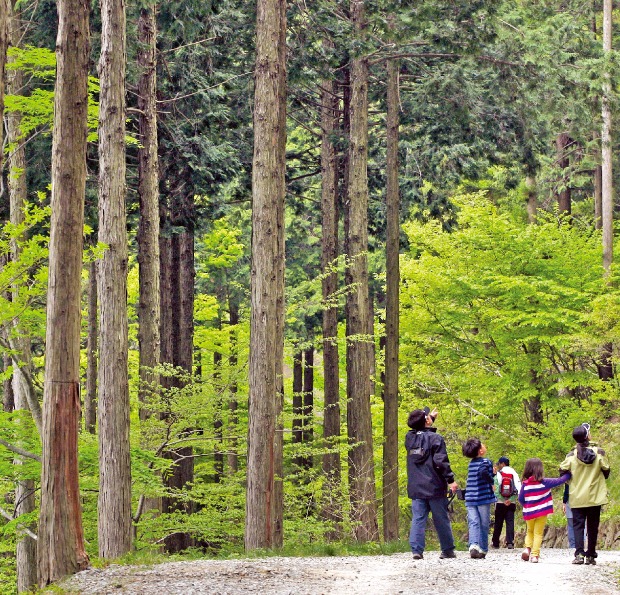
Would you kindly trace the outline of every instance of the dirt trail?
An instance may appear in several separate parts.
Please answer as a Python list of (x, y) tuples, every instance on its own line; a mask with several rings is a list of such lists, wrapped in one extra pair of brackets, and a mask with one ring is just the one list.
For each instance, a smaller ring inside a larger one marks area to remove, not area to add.
[(271, 595), (365, 594), (468, 595), (496, 595), (500, 593), (515, 595), (620, 595), (620, 551), (600, 551), (597, 566), (578, 566), (570, 564), (572, 557), (567, 549), (543, 549), (539, 565), (521, 561), (519, 550), (492, 550), (485, 560), (471, 560), (466, 552), (457, 552), (457, 560), (439, 560), (437, 552), (426, 552), (424, 560), (414, 562), (409, 554), (384, 556), (311, 558), (272, 558), (229, 560), (209, 560), (169, 563), (149, 567), (139, 566), (112, 566), (103, 570), (86, 570), (61, 585), (64, 591), (83, 594), (190, 595), (196, 594), (237, 595), (256, 593)]

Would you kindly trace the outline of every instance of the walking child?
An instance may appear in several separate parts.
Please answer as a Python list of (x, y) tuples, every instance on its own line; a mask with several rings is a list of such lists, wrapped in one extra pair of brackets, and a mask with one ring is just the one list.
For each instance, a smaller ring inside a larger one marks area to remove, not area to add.
[(487, 451), (486, 446), (477, 438), (470, 438), (463, 444), (462, 449), (464, 456), (473, 459), (469, 462), (465, 496), (465, 502), (467, 511), (469, 534), (469, 550), (471, 558), (478, 559), (485, 558), (488, 548), (491, 504), (497, 501), (494, 491), (494, 479), (493, 462), (489, 459), (484, 457)]
[(525, 541), (525, 548), (521, 556), (522, 560), (538, 564), (547, 516), (553, 513), (553, 499), (551, 493), (551, 489), (567, 482), (571, 477), (570, 473), (566, 473), (558, 478), (544, 478), (543, 462), (538, 458), (530, 458), (526, 462), (522, 478), (522, 484), (519, 496), (519, 501), (523, 507), (523, 515), (526, 522), (527, 530)]

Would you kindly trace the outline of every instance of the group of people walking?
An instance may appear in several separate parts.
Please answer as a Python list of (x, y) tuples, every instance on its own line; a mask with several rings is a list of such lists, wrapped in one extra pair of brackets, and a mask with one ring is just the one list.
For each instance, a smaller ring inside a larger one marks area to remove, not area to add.
[[(555, 478), (545, 477), (542, 460), (533, 457), (526, 461), (521, 478), (510, 465), (509, 458), (501, 456), (495, 465), (491, 459), (485, 457), (488, 448), (477, 438), (469, 438), (462, 446), (463, 455), (470, 459), (465, 490), (460, 490), (451, 467), (444, 439), (433, 426), (438, 411), (426, 408), (413, 410), (408, 417), (409, 430), (405, 439), (407, 454), (408, 495), (412, 501), (412, 519), (409, 540), (414, 560), (423, 559), (426, 523), (430, 512), (440, 541), (440, 559), (456, 558), (455, 544), (448, 512), (448, 490), (459, 495), (465, 501), (469, 533), (468, 543), (470, 558), (484, 559), (488, 553), (491, 509), (495, 504), (495, 521), (491, 543), (492, 547), (499, 548), (502, 529), (506, 524), (506, 548), (514, 549), (514, 519), (518, 500), (522, 507), (527, 530), (521, 560), (538, 564), (547, 516), (554, 511), (551, 489), (565, 484), (564, 502), (566, 511), (571, 511), (575, 553), (572, 564), (596, 564), (596, 551), (601, 507), (608, 502), (606, 480), (610, 472), (609, 461), (604, 451), (591, 442), (590, 425), (585, 422), (573, 430), (574, 447), (559, 466), (560, 476)], [(587, 532), (587, 550), (584, 541)]]

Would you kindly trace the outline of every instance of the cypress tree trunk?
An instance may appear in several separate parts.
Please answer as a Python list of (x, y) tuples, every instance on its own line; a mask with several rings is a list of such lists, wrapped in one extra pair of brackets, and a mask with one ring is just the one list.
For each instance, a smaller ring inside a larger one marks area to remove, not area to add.
[(399, 323), (399, 293), (400, 283), (399, 260), (399, 237), (400, 233), (399, 214), (400, 202), (398, 176), (399, 106), (398, 99), (398, 60), (390, 60), (387, 64), (387, 175), (386, 201), (387, 219), (386, 248), (386, 324), (384, 403), (383, 489), (383, 537), (386, 542), (397, 540), (399, 527), (398, 486), (398, 397)]
[[(12, 386), (12, 380), (13, 379), (9, 378), (3, 381), (3, 410), (6, 412), (10, 412), (14, 411), (15, 407), (14, 396)], [(2, 360), (3, 364), (3, 371), (6, 372), (11, 365), (10, 357), (4, 356)]]
[[(303, 396), (302, 411), (302, 442), (306, 445), (313, 441), (313, 421), (314, 399), (314, 347), (304, 350)], [(309, 455), (304, 455), (302, 464), (304, 468), (309, 469), (312, 467), (312, 457)]]
[[(322, 295), (324, 306), (322, 322), (324, 387), (323, 436), (325, 445), (332, 449), (337, 443), (340, 436), (339, 370), (338, 335), (338, 317), (337, 304), (332, 301), (338, 287), (338, 274), (335, 267), (338, 256), (338, 230), (337, 159), (332, 137), (336, 129), (338, 120), (338, 102), (335, 80), (324, 80), (321, 95), (321, 124), (322, 218)], [(325, 536), (329, 539), (338, 539), (340, 534), (337, 528), (342, 516), (339, 496), (341, 476), (340, 457), (339, 452), (330, 452), (323, 455), (322, 468), (325, 479), (323, 495), (322, 517), (335, 528)], [(331, 40), (324, 40), (323, 44), (333, 48)]]
[[(603, 241), (603, 265), (606, 276), (609, 276), (613, 259), (613, 186), (612, 163), (612, 117), (610, 101), (611, 85), (609, 73), (604, 73), (604, 78), (602, 100), (602, 131), (601, 135), (602, 143), (602, 219)], [(608, 55), (612, 50), (612, 0), (603, 0), (603, 52)]]
[[(347, 295), (347, 386), (348, 400), (347, 417), (350, 446), (349, 455), (349, 479), (352, 521), (354, 525), (356, 539), (362, 542), (378, 539), (371, 416), (370, 407), (372, 342), (368, 336), (369, 322), (369, 291), (367, 258), (368, 196), (367, 171), (368, 141), (368, 62), (366, 56), (356, 56), (351, 63), (351, 84), (349, 165), (349, 237), (348, 241), (352, 289)], [(364, 0), (351, 0), (350, 12), (356, 35), (362, 39), (366, 26)]]
[[(293, 416), (292, 425), (292, 444), (301, 444), (303, 439), (303, 422), (302, 417), (303, 411), (303, 351), (295, 351), (293, 358), (293, 383), (292, 388), (293, 392), (292, 403), (292, 412)], [(301, 467), (302, 461), (301, 456), (297, 455), (294, 459), (294, 464)]]
[(38, 582), (42, 586), (87, 567), (88, 561), (84, 546), (81, 505), (78, 481), (77, 436), (80, 409), (79, 386), (82, 249), (86, 171), (87, 109), (87, 80), (89, 69), (89, 21), (90, 3), (80, 0), (60, 0), (58, 4), (57, 65), (54, 118), (52, 160), (51, 230), (50, 235), (43, 426), (41, 496), (38, 538)]
[[(216, 483), (220, 482), (224, 473), (224, 457), (223, 434), (222, 403), (222, 397), (218, 396), (215, 410), (214, 429), (215, 446), (214, 453), (214, 479)], [(222, 361), (222, 353), (216, 350), (213, 355), (213, 360), (214, 370), (213, 377), (216, 394), (221, 395), (222, 374), (221, 375)], [(221, 331), (221, 323), (219, 326)]]
[(99, 63), (100, 87), (99, 144), (99, 240), (109, 246), (98, 265), (98, 291), (100, 302), (100, 359), (98, 386), (99, 463), (98, 535), (99, 555), (104, 558), (115, 559), (130, 551), (132, 540), (131, 507), (131, 469), (129, 435), (127, 280), (128, 242), (126, 230), (125, 197), (125, 72), (126, 51), (125, 7), (124, 0), (101, 0), (102, 20), (101, 55)]
[(227, 458), (228, 472), (232, 475), (238, 471), (238, 461), (237, 446), (238, 442), (236, 436), (238, 429), (238, 415), (237, 411), (238, 407), (237, 397), (238, 387), (237, 378), (238, 350), (237, 327), (239, 320), (239, 316), (238, 305), (231, 295), (229, 297), (229, 312), (230, 332), (229, 382), (230, 397), (229, 404), (229, 418), (228, 422), (230, 441)]
[(526, 205), (528, 216), (528, 223), (533, 224), (536, 222), (537, 216), (538, 202), (537, 198), (536, 185), (536, 180), (535, 175), (536, 174), (532, 173), (526, 176), (526, 181), (525, 181), (528, 192), (527, 207)]
[(85, 404), (84, 423), (85, 430), (95, 435), (97, 410), (97, 387), (98, 365), (98, 304), (96, 262), (92, 261), (89, 265), (88, 298), (88, 325), (87, 348), (87, 370)]
[[(556, 140), (557, 158), (558, 167), (564, 171), (568, 169), (570, 165), (570, 161), (566, 153), (567, 147), (571, 144), (571, 140), (568, 134), (564, 132), (558, 135)], [(571, 214), (571, 190), (569, 186), (568, 174), (564, 172), (561, 183), (563, 187), (559, 191), (557, 196), (559, 213)]]
[[(193, 308), (194, 274), (193, 228), (174, 235), (171, 239), (167, 265), (170, 285), (170, 299), (165, 303), (171, 310), (164, 315), (164, 300), (162, 296), (162, 319), (170, 324), (169, 338), (162, 333), (162, 342), (170, 351), (171, 360), (165, 360), (191, 373), (193, 365)], [(194, 474), (193, 448), (182, 446), (166, 454), (175, 462), (172, 472), (166, 482), (168, 486), (180, 490), (193, 480)], [(179, 552), (193, 546), (193, 541), (188, 533), (176, 532), (165, 539), (166, 550), (171, 553)], [(194, 512), (194, 502), (181, 502), (174, 498), (162, 498), (162, 510), (168, 512), (183, 510), (187, 515)], [(173, 222), (186, 221), (190, 218), (187, 204), (174, 203), (173, 212)], [(181, 383), (176, 379), (173, 384), (181, 388)], [(161, 254), (162, 262), (165, 255), (163, 248)], [(164, 290), (164, 281), (162, 277), (162, 290)]]
[[(603, 86), (602, 107), (602, 204), (603, 264), (605, 278), (610, 279), (613, 260), (613, 212), (614, 206), (613, 201), (612, 142), (612, 115), (610, 102), (611, 86), (609, 73), (605, 73)], [(613, 6), (611, 0), (603, 0), (603, 48), (606, 55), (612, 51), (612, 16)], [(609, 380), (613, 378), (612, 343), (602, 345), (600, 362), (598, 366), (599, 377), (603, 380)]]
[(253, 175), (251, 302), (251, 321), (249, 375), (249, 412), (245, 544), (246, 550), (276, 546), (281, 538), (281, 481), (275, 486), (275, 475), (281, 467), (281, 435), (275, 436), (281, 407), (283, 335), (284, 233), (285, 107), (286, 64), (285, 60), (286, 4), (285, 0), (258, 0), (257, 7)]
[[(139, 348), (140, 381), (139, 400), (143, 404), (147, 394), (157, 386), (159, 379), (153, 369), (159, 364), (160, 348), (160, 288), (159, 237), (160, 227), (159, 216), (157, 112), (156, 107), (156, 21), (154, 4), (141, 7), (138, 25), (139, 47), (138, 52), (138, 65), (141, 72), (138, 84), (139, 133), (141, 146), (138, 152), (138, 192), (140, 203), (140, 214), (138, 236), (139, 289), (140, 294), (138, 312), (139, 330), (138, 334)], [(148, 408), (140, 407), (140, 419), (144, 421), (149, 416)]]
[[(26, 163), (23, 143), (18, 140), (20, 135), (21, 113), (13, 112), (6, 116), (8, 141), (14, 148), (9, 154), (9, 173), (8, 180), (10, 207), (10, 220), (13, 225), (18, 226), (24, 222), (24, 208), (27, 196), (26, 177)], [(16, 551), (17, 585), (18, 592), (30, 591), (37, 583), (37, 542), (27, 534), (23, 534), (17, 543)], [(35, 494), (35, 482), (31, 480), (20, 480), (17, 485), (15, 496), (15, 516), (32, 513), (36, 509)], [(17, 357), (22, 367), (31, 373), (31, 347), (29, 338), (21, 333), (14, 341), (19, 353)], [(13, 375), (12, 382), (15, 410), (29, 410), (27, 388), (20, 380), (18, 375)], [(18, 45), (20, 40), (20, 31), (19, 24), (20, 14), (10, 7), (11, 11), (8, 30), (9, 43), (14, 47)], [(19, 69), (7, 70), (7, 93), (18, 94), (23, 86), (23, 72)], [(11, 245), (12, 260), (19, 260), (21, 250), (19, 242), (12, 240)], [(17, 284), (13, 288), (13, 298), (18, 299), (20, 289)], [(1, 53), (4, 57), (6, 50), (5, 41), (0, 38)], [(0, 23), (4, 22), (7, 14), (0, 14)], [(29, 526), (30, 531), (36, 532), (36, 527)], [(2, 9), (7, 8), (4, 2), (0, 2)], [(21, 459), (16, 459), (15, 464), (21, 464)]]

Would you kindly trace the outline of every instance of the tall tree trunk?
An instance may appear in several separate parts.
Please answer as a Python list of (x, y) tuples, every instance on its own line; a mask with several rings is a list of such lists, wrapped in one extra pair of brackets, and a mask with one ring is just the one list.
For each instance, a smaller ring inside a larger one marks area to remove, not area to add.
[(101, 8), (102, 18), (101, 55), (99, 63), (100, 87), (99, 146), (99, 240), (109, 246), (98, 265), (98, 291), (100, 302), (100, 360), (98, 384), (99, 460), (98, 536), (99, 554), (102, 558), (115, 559), (130, 551), (132, 542), (131, 505), (131, 470), (129, 432), (127, 282), (128, 250), (125, 205), (125, 96), (126, 22), (124, 0), (102, 0)]
[[(349, 173), (349, 237), (348, 242), (352, 288), (347, 295), (347, 388), (348, 398), (347, 417), (349, 442), (349, 479), (352, 521), (355, 528), (355, 538), (362, 542), (378, 539), (371, 416), (370, 407), (371, 383), (371, 337), (367, 337), (369, 326), (369, 302), (367, 221), (368, 197), (367, 171), (368, 141), (368, 61), (364, 55), (353, 57), (351, 64), (350, 142), (349, 147), (350, 168)], [(361, 40), (365, 35), (366, 24), (364, 0), (350, 0), (350, 12), (356, 36)]]
[[(612, 119), (610, 99), (611, 91), (610, 74), (605, 71), (602, 92), (602, 131), (601, 135), (602, 143), (602, 219), (603, 241), (603, 265), (606, 277), (610, 275), (613, 258), (613, 187), (612, 164), (612, 140), (611, 136), (612, 126)], [(612, 0), (603, 0), (603, 51), (608, 56), (612, 50)]]
[[(601, 203), (603, 246), (603, 265), (605, 278), (609, 280), (611, 276), (611, 268), (613, 261), (613, 207), (612, 138), (611, 85), (609, 72), (605, 72), (604, 76), (602, 100), (602, 199)], [(603, 0), (603, 51), (608, 56), (612, 50), (612, 15), (613, 7), (612, 0)], [(612, 344), (608, 342), (601, 347), (601, 359), (598, 367), (599, 377), (603, 380), (613, 379)]]
[(386, 296), (385, 355), (384, 412), (383, 481), (383, 537), (386, 542), (397, 540), (399, 527), (398, 486), (398, 395), (399, 353), (399, 291), (400, 285), (399, 252), (400, 222), (399, 216), (400, 200), (398, 174), (399, 167), (398, 156), (399, 128), (399, 64), (397, 60), (390, 60), (387, 64), (387, 177), (386, 200), (387, 223), (386, 242)]
[(570, 161), (567, 154), (567, 147), (571, 144), (571, 140), (569, 136), (566, 132), (562, 132), (556, 137), (557, 160), (558, 166), (563, 172), (560, 183), (562, 187), (558, 192), (557, 198), (558, 202), (558, 208), (560, 213), (571, 214), (571, 190), (569, 184), (568, 172), (566, 172), (570, 165)]
[[(302, 442), (307, 446), (313, 439), (313, 422), (314, 400), (314, 347), (304, 350), (303, 398), (302, 409)], [(307, 469), (312, 468), (312, 455), (304, 455), (302, 465)]]
[[(19, 139), (21, 122), (21, 113), (13, 112), (6, 116), (8, 141), (13, 148), (9, 154), (9, 171), (8, 180), (11, 223), (18, 228), (24, 221), (24, 211), (27, 195), (26, 178), (25, 174), (26, 168), (24, 145)], [(29, 591), (37, 584), (37, 545), (35, 540), (27, 534), (21, 534), (16, 548), (17, 585), (18, 593)], [(15, 497), (15, 517), (33, 512), (36, 508), (35, 495), (35, 484), (33, 480), (20, 480), (17, 485)], [(31, 373), (31, 350), (30, 339), (20, 331), (15, 342), (18, 352), (17, 357), (22, 367)], [(3, 9), (8, 7), (11, 13), (8, 25), (8, 40), (11, 46), (16, 47), (20, 41), (20, 12), (15, 12), (13, 4), (4, 6), (4, 1), (0, 0)], [(29, 410), (27, 388), (17, 375), (13, 375), (12, 381), (15, 410)], [(23, 73), (20, 68), (7, 71), (7, 93), (12, 94), (20, 94), (23, 84)], [(21, 249), (19, 241), (15, 240), (11, 241), (11, 254), (14, 262), (20, 258)], [(19, 285), (13, 285), (13, 299), (18, 299), (20, 290)], [(0, 50), (4, 56), (6, 52), (6, 45), (0, 36)], [(0, 24), (6, 16), (0, 13)], [(31, 531), (36, 531), (36, 527), (29, 527)], [(17, 459), (15, 464), (21, 464), (21, 460)]]
[(97, 387), (98, 365), (98, 305), (97, 282), (97, 266), (94, 260), (89, 265), (88, 298), (87, 365), (86, 392), (84, 402), (85, 406), (84, 423), (85, 430), (95, 435), (97, 410)]
[(222, 355), (220, 351), (216, 350), (213, 354), (213, 362), (214, 368), (213, 377), (216, 394), (218, 394), (215, 410), (214, 429), (214, 479), (216, 483), (220, 482), (224, 474), (224, 456), (223, 431), (222, 390)]
[[(292, 413), (293, 417), (292, 424), (292, 444), (302, 445), (303, 436), (303, 422), (302, 418), (303, 412), (303, 351), (299, 350), (294, 352), (293, 359), (293, 383), (292, 388), (293, 392), (292, 403)], [(302, 463), (302, 459), (300, 455), (294, 457), (294, 463), (299, 467)]]
[[(334, 526), (326, 536), (330, 540), (340, 538), (339, 523), (342, 517), (339, 494), (341, 477), (341, 469), (340, 456), (336, 449), (340, 435), (340, 415), (338, 329), (338, 312), (334, 297), (338, 288), (338, 274), (336, 268), (338, 253), (338, 216), (337, 157), (332, 138), (338, 124), (338, 102), (335, 80), (324, 80), (321, 95), (321, 133), (322, 208), (322, 297), (324, 306), (322, 322), (324, 387), (323, 436), (326, 447), (332, 451), (323, 455), (322, 468), (325, 479), (323, 495), (322, 517)], [(325, 39), (323, 44), (333, 48), (333, 41)]]
[[(171, 289), (170, 305), (170, 313), (165, 316), (171, 325), (170, 334), (171, 362), (191, 374), (193, 367), (193, 322), (194, 278), (194, 241), (193, 230), (190, 225), (185, 231), (173, 235), (170, 245), (169, 270)], [(183, 446), (167, 454), (175, 463), (171, 474), (167, 479), (167, 486), (180, 490), (193, 480), (194, 472), (193, 447)], [(179, 552), (193, 546), (193, 541), (189, 533), (176, 532), (165, 539), (166, 550), (171, 553)], [(175, 498), (162, 498), (162, 509), (168, 512), (182, 510), (187, 514), (194, 513), (194, 505), (192, 501), (182, 502)], [(174, 203), (173, 212), (173, 222), (189, 221), (191, 217), (191, 203)], [(182, 383), (175, 381), (175, 385), (180, 387)], [(164, 341), (162, 333), (162, 345)], [(164, 304), (162, 297), (162, 308)]]
[(537, 219), (538, 201), (536, 187), (536, 178), (534, 172), (526, 176), (525, 182), (528, 194), (527, 199), (527, 205), (526, 205), (528, 217), (528, 223), (533, 224), (535, 223)]
[[(160, 229), (159, 214), (157, 113), (156, 106), (156, 26), (155, 3), (141, 7), (138, 25), (139, 48), (138, 53), (138, 64), (140, 71), (138, 86), (139, 134), (141, 147), (138, 152), (138, 192), (140, 203), (140, 214), (138, 234), (139, 292), (138, 327), (140, 378), (139, 401), (143, 404), (149, 393), (155, 389), (159, 382), (158, 374), (154, 370), (159, 363), (160, 349), (160, 290), (159, 235)], [(144, 421), (149, 416), (148, 407), (140, 406), (140, 419)]]
[[(12, 378), (8, 378), (3, 381), (3, 410), (6, 412), (10, 412), (14, 411), (15, 407), (14, 397), (12, 385)], [(11, 365), (11, 361), (8, 356), (4, 356), (2, 360), (3, 364), (3, 372), (7, 371)]]
[(593, 182), (594, 194), (594, 206), (595, 228), (598, 229), (602, 229), (602, 165), (596, 164), (594, 170)]
[(245, 543), (246, 550), (273, 547), (279, 540), (281, 516), (281, 498), (275, 485), (275, 475), (281, 466), (281, 437), (276, 434), (281, 403), (283, 336), (284, 233), (285, 155), (285, 133), (286, 65), (285, 56), (286, 0), (258, 0), (257, 5), (253, 175), (251, 302), (250, 358), (249, 365), (249, 411)]
[(238, 471), (238, 453), (237, 448), (238, 442), (236, 437), (238, 430), (238, 404), (237, 400), (238, 384), (237, 380), (238, 350), (237, 327), (239, 319), (238, 303), (230, 295), (228, 299), (229, 305), (230, 338), (229, 377), (229, 388), (230, 392), (229, 407), (229, 421), (228, 423), (230, 439), (230, 445), (228, 451), (227, 460), (228, 472), (232, 475)]
[(52, 162), (51, 225), (50, 237), (43, 422), (41, 496), (38, 538), (38, 580), (41, 587), (85, 568), (89, 561), (84, 547), (77, 450), (77, 434), (80, 415), (79, 387), (82, 250), (86, 172), (86, 158), (89, 55), (89, 19), (90, 3), (80, 0), (58, 0), (57, 65), (54, 114)]

